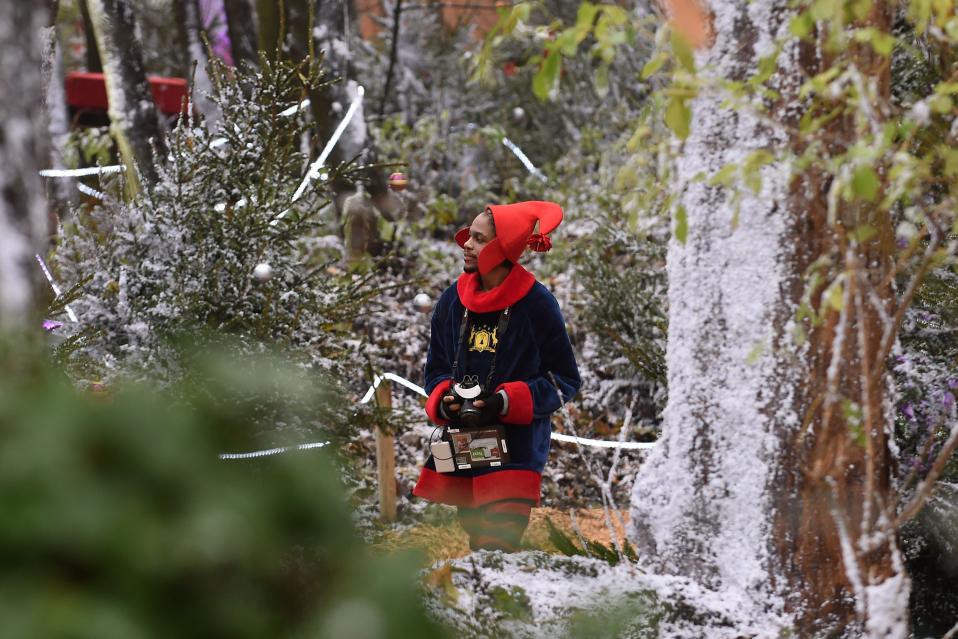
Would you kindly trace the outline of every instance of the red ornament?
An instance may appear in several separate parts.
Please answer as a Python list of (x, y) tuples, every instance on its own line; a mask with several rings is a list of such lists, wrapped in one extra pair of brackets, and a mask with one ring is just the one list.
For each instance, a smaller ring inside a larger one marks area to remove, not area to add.
[(407, 176), (400, 172), (396, 172), (389, 175), (388, 184), (389, 188), (395, 191), (402, 191), (406, 189), (408, 182)]

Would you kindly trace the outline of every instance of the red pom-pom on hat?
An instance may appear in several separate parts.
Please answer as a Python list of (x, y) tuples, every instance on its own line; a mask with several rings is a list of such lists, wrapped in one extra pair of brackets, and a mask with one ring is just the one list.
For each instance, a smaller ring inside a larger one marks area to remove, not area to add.
[(551, 239), (547, 236), (539, 233), (537, 233), (530, 236), (527, 242), (528, 247), (537, 252), (548, 252), (552, 247)]

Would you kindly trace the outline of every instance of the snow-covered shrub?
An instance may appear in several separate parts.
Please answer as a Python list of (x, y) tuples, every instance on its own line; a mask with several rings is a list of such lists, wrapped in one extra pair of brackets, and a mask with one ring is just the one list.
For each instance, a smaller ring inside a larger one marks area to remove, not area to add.
[[(538, 551), (510, 554), (493, 551), (479, 551), (467, 557), (434, 566), (425, 576), (427, 612), (465, 639), (484, 637), (504, 637), (536, 639), (543, 637), (638, 639), (660, 637), (709, 637), (774, 636), (767, 627), (746, 627), (734, 624), (733, 604), (719, 597), (706, 597), (701, 587), (684, 579), (652, 574), (628, 562), (612, 566), (600, 559), (558, 556)], [(789, 636), (788, 629), (782, 628), (782, 636)]]
[[(926, 477), (949, 433), (950, 426), (958, 416), (955, 397), (958, 392), (958, 303), (958, 279), (952, 271), (939, 270), (927, 278), (906, 318), (901, 337), (901, 352), (895, 357), (894, 372), (898, 392), (896, 442), (900, 450), (899, 478), (907, 495), (913, 495), (918, 483)], [(958, 528), (958, 458), (952, 458), (937, 483), (936, 492), (921, 513), (902, 529), (902, 544), (913, 582), (912, 603), (913, 622), (916, 636), (940, 634), (942, 620), (958, 619), (958, 540), (955, 533)]]
[(67, 283), (90, 277), (83, 296), (72, 305), (83, 327), (93, 327), (95, 335), (80, 353), (103, 365), (99, 373), (106, 379), (127, 376), (163, 383), (178, 380), (193, 352), (226, 342), (234, 353), (254, 354), (279, 349), (306, 368), (341, 374), (350, 352), (342, 342), (350, 335), (353, 321), (379, 289), (370, 275), (349, 274), (332, 264), (339, 257), (338, 242), (323, 239), (336, 232), (323, 216), (327, 203), (324, 184), (347, 169), (333, 166), (293, 200), (309, 160), (300, 150), (302, 134), (308, 125), (303, 111), (294, 111), (305, 93), (326, 80), (317, 60), (300, 63), (265, 63), (259, 72), (228, 73), (220, 64), (215, 66), (217, 82), (213, 97), (224, 115), (212, 131), (201, 123), (183, 121), (168, 135), (169, 156), (156, 158), (159, 182), (126, 201), (119, 196), (121, 184), (106, 182), (102, 202), (79, 208), (65, 231), (56, 256), (61, 279)]

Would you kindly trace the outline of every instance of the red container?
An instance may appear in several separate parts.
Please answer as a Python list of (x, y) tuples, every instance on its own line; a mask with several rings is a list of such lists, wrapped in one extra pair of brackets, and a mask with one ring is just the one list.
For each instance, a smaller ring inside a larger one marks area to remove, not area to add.
[[(72, 72), (67, 74), (65, 81), (66, 96), (69, 106), (78, 109), (108, 111), (108, 100), (103, 73)], [(148, 80), (156, 107), (165, 115), (174, 115), (180, 113), (188, 90), (187, 82), (180, 78), (150, 76)]]

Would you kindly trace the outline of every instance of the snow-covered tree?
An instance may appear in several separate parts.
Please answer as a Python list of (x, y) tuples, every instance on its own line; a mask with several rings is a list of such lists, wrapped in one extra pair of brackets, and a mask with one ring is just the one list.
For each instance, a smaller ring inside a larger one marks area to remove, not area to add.
[[(105, 183), (103, 201), (82, 209), (67, 227), (56, 257), (64, 281), (73, 283), (92, 278), (74, 307), (85, 325), (97, 330), (81, 353), (101, 365), (99, 375), (167, 381), (178, 380), (190, 352), (172, 339), (188, 333), (194, 345), (215, 344), (225, 337), (237, 339), (241, 351), (258, 352), (274, 347), (283, 348), (305, 365), (330, 370), (340, 346), (337, 331), (349, 322), (374, 291), (368, 279), (337, 278), (325, 270), (330, 254), (314, 247), (325, 228), (315, 218), (326, 203), (322, 178), (306, 185), (301, 197), (294, 197), (308, 161), (298, 146), (308, 120), (296, 109), (302, 93), (326, 80), (315, 60), (298, 63), (269, 63), (257, 74), (224, 75), (213, 96), (224, 115), (214, 127), (184, 119), (169, 135), (169, 153), (151, 165), (159, 178), (151, 191), (141, 191), (132, 199), (117, 198), (116, 183)], [(344, 167), (330, 168), (331, 175)]]
[[(799, 635), (907, 637), (909, 581), (898, 542), (899, 527), (918, 512), (955, 447), (958, 429), (951, 425), (926, 476), (896, 483), (893, 396), (889, 366), (905, 314), (930, 267), (954, 263), (954, 247), (945, 246), (944, 235), (954, 222), (954, 180), (947, 147), (927, 144), (927, 135), (952, 135), (952, 82), (931, 83), (914, 105), (892, 101), (890, 63), (899, 41), (892, 35), (896, 6), (889, 2), (799, 5), (772, 0), (745, 3), (714, 0), (706, 4), (675, 2), (673, 8), (707, 7), (696, 15), (674, 11), (676, 23), (700, 21), (701, 50), (694, 53), (685, 38), (673, 35), (673, 82), (665, 93), (664, 117), (678, 137), (673, 234), (669, 249), (668, 399), (661, 443), (637, 475), (632, 498), (633, 537), (640, 556), (658, 571), (688, 578), (718, 592), (739, 611), (741, 625), (798, 629)], [(947, 10), (915, 3), (897, 16), (904, 30), (951, 42), (936, 25), (950, 24)], [(951, 181), (932, 180), (922, 166), (942, 166)]]

